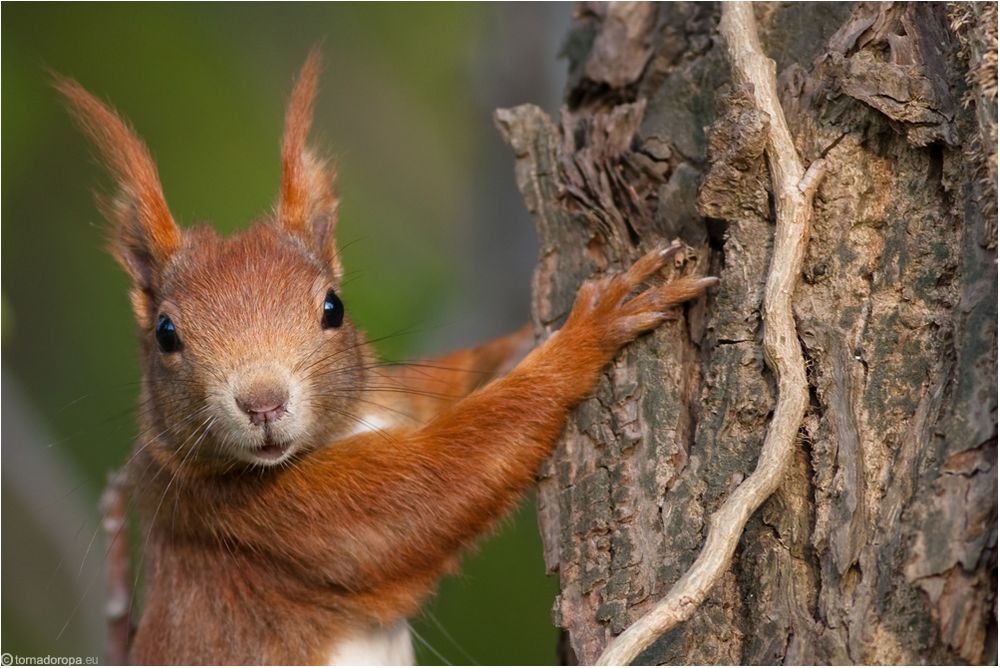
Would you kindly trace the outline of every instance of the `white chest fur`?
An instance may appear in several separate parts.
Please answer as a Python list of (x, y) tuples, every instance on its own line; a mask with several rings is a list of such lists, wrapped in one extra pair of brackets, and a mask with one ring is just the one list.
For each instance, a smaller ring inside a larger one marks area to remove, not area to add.
[(363, 433), (377, 431), (392, 427), (396, 424), (397, 420), (390, 420), (381, 415), (371, 414), (367, 414), (356, 420), (356, 423), (347, 436), (351, 436)]
[(351, 635), (340, 638), (331, 651), (328, 665), (415, 665), (415, 658), (410, 636), (409, 626), (406, 620), (401, 620), (394, 625), (387, 627), (375, 627), (355, 632)]
[[(353, 632), (349, 635), (341, 637), (331, 649), (327, 665), (335, 666), (354, 665), (415, 665), (415, 658), (408, 622), (404, 619), (391, 626), (383, 627), (373, 627)], [(366, 415), (358, 423), (352, 433), (356, 434), (388, 428), (395, 422), (380, 415)]]

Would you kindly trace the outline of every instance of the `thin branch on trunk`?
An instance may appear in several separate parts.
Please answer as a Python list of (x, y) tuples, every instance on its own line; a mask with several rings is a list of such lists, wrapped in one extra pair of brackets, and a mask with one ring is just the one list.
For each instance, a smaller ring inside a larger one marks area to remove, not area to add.
[(128, 491), (125, 473), (120, 471), (109, 475), (107, 485), (101, 497), (100, 506), (103, 530), (107, 547), (105, 564), (106, 574), (106, 594), (105, 613), (107, 628), (107, 641), (104, 662), (110, 665), (127, 665), (132, 631), (132, 623), (130, 606), (131, 578), (130, 555), (127, 528)]
[(691, 616), (728, 566), (748, 518), (777, 489), (795, 447), (797, 435), (809, 401), (804, 363), (790, 303), (800, 272), (807, 241), (813, 197), (824, 168), (819, 160), (805, 172), (792, 140), (777, 94), (774, 62), (762, 53), (751, 3), (724, 3), (719, 30), (726, 42), (735, 82), (752, 84), (755, 105), (771, 118), (766, 151), (776, 203), (776, 223), (774, 249), (765, 289), (763, 314), (765, 359), (777, 378), (778, 399), (756, 469), (732, 494), (708, 522), (708, 535), (698, 559), (656, 606), (613, 640), (596, 662), (601, 665), (627, 665), (662, 634)]

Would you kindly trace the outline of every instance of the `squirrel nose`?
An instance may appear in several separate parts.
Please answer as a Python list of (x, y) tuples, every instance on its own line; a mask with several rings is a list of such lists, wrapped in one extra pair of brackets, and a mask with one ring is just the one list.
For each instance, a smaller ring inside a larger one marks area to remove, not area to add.
[(249, 416), (252, 423), (258, 426), (277, 421), (287, 413), (288, 391), (271, 390), (251, 392), (244, 396), (236, 397), (236, 402), (240, 409)]

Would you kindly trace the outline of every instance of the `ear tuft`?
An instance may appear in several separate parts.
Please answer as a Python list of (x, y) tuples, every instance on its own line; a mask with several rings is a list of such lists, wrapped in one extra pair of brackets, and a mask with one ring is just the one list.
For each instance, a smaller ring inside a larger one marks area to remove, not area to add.
[(336, 225), (339, 201), (334, 185), (336, 169), (314, 155), (307, 146), (307, 140), (312, 121), (314, 104), (321, 67), (321, 51), (314, 46), (300, 71), (287, 107), (282, 147), (282, 177), (276, 218), (279, 226), (298, 236), (320, 253), (323, 258), (332, 264), (336, 262), (334, 231)]
[(110, 245), (112, 253), (130, 275), (138, 288), (152, 293), (159, 276), (172, 254), (181, 246), (181, 232), (170, 213), (163, 195), (156, 167), (146, 147), (121, 117), (72, 79), (54, 75), (54, 87), (64, 96), (74, 120), (99, 151), (118, 186), (118, 194), (110, 199), (98, 198), (98, 204), (113, 226)]

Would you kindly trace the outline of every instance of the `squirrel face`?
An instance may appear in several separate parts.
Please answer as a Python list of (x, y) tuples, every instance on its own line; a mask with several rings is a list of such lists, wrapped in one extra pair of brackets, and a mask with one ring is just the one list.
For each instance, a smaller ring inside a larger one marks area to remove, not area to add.
[[(237, 236), (222, 238), (206, 226), (184, 233), (180, 247), (171, 256), (155, 296), (139, 295), (144, 363), (154, 410), (152, 430), (170, 432), (171, 456), (225, 464), (238, 461), (265, 466), (282, 463), (298, 452), (319, 446), (350, 429), (351, 406), (363, 385), (366, 364), (360, 335), (344, 312), (337, 293), (339, 280), (323, 258), (296, 236), (271, 223), (259, 223)], [(331, 420), (330, 416), (345, 416), (343, 420)]]
[(351, 408), (362, 390), (368, 354), (361, 336), (346, 317), (337, 292), (342, 272), (334, 238), (339, 203), (334, 191), (334, 170), (311, 153), (306, 145), (319, 71), (319, 52), (313, 51), (301, 72), (288, 105), (281, 155), (282, 175), (274, 214), (234, 237), (222, 238), (207, 226), (181, 231), (167, 207), (155, 165), (144, 144), (117, 114), (71, 79), (57, 79), (56, 87), (64, 94), (79, 125), (99, 149), (118, 186), (115, 196), (98, 201), (110, 223), (110, 250), (132, 279), (131, 303), (139, 326), (144, 371), (141, 418), (152, 453), (176, 459), (178, 468), (188, 461), (214, 462), (228, 468), (239, 462), (270, 466), (349, 432), (358, 419)]

